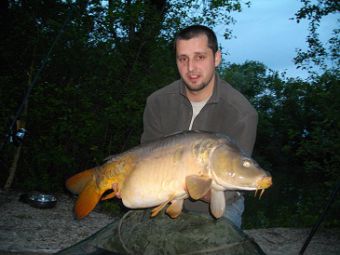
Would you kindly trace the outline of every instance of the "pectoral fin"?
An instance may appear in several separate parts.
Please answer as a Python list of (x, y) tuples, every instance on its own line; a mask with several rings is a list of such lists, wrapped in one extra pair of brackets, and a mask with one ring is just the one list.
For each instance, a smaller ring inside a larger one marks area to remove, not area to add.
[(208, 192), (211, 187), (212, 180), (211, 178), (195, 175), (191, 175), (186, 177), (186, 187), (190, 196), (191, 197), (196, 200), (201, 198)]
[(166, 213), (172, 218), (176, 218), (181, 214), (183, 207), (183, 199), (178, 199), (180, 200), (174, 200), (172, 201), (170, 206), (167, 208)]
[(210, 209), (212, 214), (215, 218), (219, 218), (224, 214), (225, 208), (225, 195), (223, 191), (219, 191), (212, 189), (211, 188), (211, 192)]

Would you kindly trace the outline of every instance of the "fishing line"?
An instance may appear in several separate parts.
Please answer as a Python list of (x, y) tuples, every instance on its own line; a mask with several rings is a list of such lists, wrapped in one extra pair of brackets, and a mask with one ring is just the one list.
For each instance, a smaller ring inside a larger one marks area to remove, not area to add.
[(122, 225), (125, 219), (133, 212), (135, 211), (131, 210), (129, 211), (123, 215), (123, 216), (120, 220), (118, 226), (118, 236), (121, 243), (124, 249), (127, 254), (133, 254), (131, 250), (127, 248), (127, 247), (122, 237)]
[(64, 29), (70, 20), (71, 18), (72, 9), (72, 5), (70, 5), (70, 7), (68, 11), (67, 17), (64, 22), (58, 33), (51, 46), (47, 54), (43, 60), (41, 65), (34, 77), (33, 81), (30, 84), (25, 95), (23, 100), (21, 104), (18, 108), (14, 117), (10, 125), (9, 125), (7, 134), (5, 136), (4, 142), (1, 144), (0, 149), (0, 156), (4, 147), (7, 143), (9, 140), (13, 139), (13, 133), (14, 127), (22, 112), (26, 104), (31, 93), (31, 91), (33, 87), (37, 82), (40, 77), (41, 73), (46, 66), (52, 52), (57, 42), (61, 36), (64, 31)]

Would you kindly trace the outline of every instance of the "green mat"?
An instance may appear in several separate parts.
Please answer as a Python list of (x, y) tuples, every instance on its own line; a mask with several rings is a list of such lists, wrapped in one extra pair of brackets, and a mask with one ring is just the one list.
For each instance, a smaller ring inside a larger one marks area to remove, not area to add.
[(257, 244), (225, 218), (216, 220), (207, 216), (189, 213), (183, 213), (175, 220), (170, 218), (164, 214), (160, 214), (154, 218), (150, 218), (150, 210), (132, 210), (127, 213), (120, 219), (108, 225), (90, 237), (72, 246), (57, 253), (60, 255), (72, 255), (89, 254), (93, 255), (116, 254), (148, 254), (152, 255), (169, 254), (202, 254), (261, 255), (264, 253)]

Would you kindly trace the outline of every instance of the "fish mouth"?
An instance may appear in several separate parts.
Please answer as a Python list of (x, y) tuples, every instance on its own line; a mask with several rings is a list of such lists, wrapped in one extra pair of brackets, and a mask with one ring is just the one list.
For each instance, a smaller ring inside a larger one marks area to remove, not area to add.
[(272, 177), (270, 176), (266, 176), (268, 177), (263, 177), (263, 178), (257, 181), (256, 185), (255, 196), (254, 194), (255, 198), (259, 190), (261, 190), (259, 197), (260, 198), (261, 198), (266, 188), (270, 187), (272, 184)]

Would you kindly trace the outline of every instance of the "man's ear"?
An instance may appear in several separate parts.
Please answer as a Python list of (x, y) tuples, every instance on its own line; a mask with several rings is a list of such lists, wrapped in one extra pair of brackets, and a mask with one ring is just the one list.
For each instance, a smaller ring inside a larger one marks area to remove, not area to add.
[(218, 50), (215, 54), (215, 67), (216, 67), (221, 63), (222, 55), (220, 50)]

